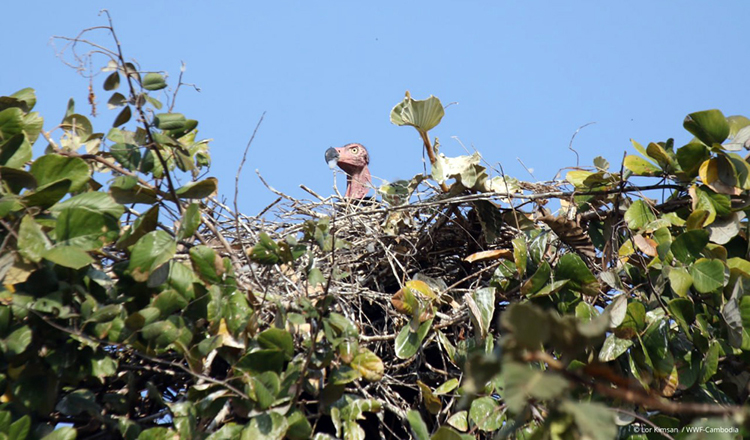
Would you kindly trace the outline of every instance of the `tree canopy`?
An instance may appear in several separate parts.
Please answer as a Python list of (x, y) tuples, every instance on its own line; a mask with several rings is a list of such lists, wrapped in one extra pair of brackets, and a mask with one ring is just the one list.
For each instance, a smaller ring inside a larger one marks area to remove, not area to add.
[[(688, 114), (683, 127), (695, 137), (683, 147), (671, 140), (631, 144), (635, 153), (616, 163), (599, 157), (591, 167), (572, 166), (563, 180), (524, 183), (485, 163), (480, 153), (447, 158), (428, 132), (443, 121), (444, 107), (436, 96), (416, 101), (409, 94), (390, 111), (393, 124), (414, 128), (430, 162), (429, 174), (381, 185), (378, 200), (356, 203), (333, 196), (300, 201), (277, 191), (279, 199), (256, 217), (244, 215), (216, 197), (219, 180), (210, 176), (210, 144), (197, 136), (198, 123), (173, 107), (183, 78), (172, 84), (162, 72), (145, 69), (126, 58), (109, 22), (114, 49), (90, 45), (85, 32), (73, 41), (105, 57), (103, 87), (114, 120), (110, 126), (81, 114), (71, 99), (60, 123), (51, 127), (34, 109), (37, 97), (31, 87), (0, 98), (0, 439), (355, 439), (374, 437), (431, 440), (490, 438), (567, 439), (738, 438), (746, 436), (750, 367), (750, 251), (746, 213), (750, 206), (750, 120), (713, 109)], [(33, 157), (34, 143), (47, 143), (44, 154)]]

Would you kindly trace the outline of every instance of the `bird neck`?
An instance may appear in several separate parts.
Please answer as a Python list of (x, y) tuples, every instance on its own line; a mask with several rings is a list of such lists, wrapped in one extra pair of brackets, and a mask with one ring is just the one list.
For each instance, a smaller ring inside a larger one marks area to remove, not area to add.
[(364, 167), (347, 176), (347, 188), (345, 196), (351, 198), (361, 199), (365, 197), (371, 186), (371, 176), (368, 167), (364, 165)]

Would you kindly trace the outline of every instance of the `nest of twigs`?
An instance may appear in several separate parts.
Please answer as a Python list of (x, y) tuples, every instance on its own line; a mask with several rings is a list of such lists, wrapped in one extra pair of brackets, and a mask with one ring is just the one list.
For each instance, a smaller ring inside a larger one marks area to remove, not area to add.
[[(385, 365), (384, 378), (376, 383), (352, 382), (351, 393), (380, 400), (386, 410), (377, 424), (381, 438), (405, 438), (405, 413), (419, 404), (418, 380), (433, 388), (452, 378), (460, 378), (462, 373), (438, 343), (434, 331), (423, 343), (418, 354), (408, 359), (400, 359), (395, 355), (394, 341), (400, 329), (407, 325), (410, 319), (393, 308), (392, 298), (410, 279), (426, 280), (440, 296), (450, 300), (441, 302), (435, 311), (433, 329), (438, 329), (455, 344), (472, 338), (469, 311), (462, 305), (464, 294), (489, 285), (494, 270), (500, 263), (498, 259), (476, 260), (467, 257), (483, 251), (511, 248), (510, 241), (519, 231), (509, 223), (488, 239), (481, 215), (477, 213), (477, 203), (492, 203), (490, 197), (423, 195), (418, 202), (396, 206), (373, 200), (353, 202), (336, 198), (301, 201), (277, 192), (281, 196), (258, 216), (250, 217), (235, 213), (225, 204), (212, 201), (209, 229), (204, 234), (219, 255), (229, 257), (234, 263), (240, 284), (254, 295), (261, 322), (272, 323), (276, 317), (278, 304), (294, 307), (295, 300), (304, 297), (314, 302), (330, 294), (334, 299), (332, 310), (347, 317), (359, 327), (360, 344), (377, 354)], [(264, 233), (277, 243), (291, 237), (301, 240), (308, 225), (328, 218), (328, 232), (342, 245), (330, 251), (310, 243), (306, 254), (293, 263), (262, 265), (248, 257)], [(324, 282), (315, 284), (308, 278), (312, 267), (318, 268), (325, 278)], [(518, 216), (521, 212), (500, 208), (500, 202), (492, 204), (498, 211)], [(509, 292), (499, 301), (507, 303), (515, 293)], [(445, 411), (457, 403), (444, 401)]]

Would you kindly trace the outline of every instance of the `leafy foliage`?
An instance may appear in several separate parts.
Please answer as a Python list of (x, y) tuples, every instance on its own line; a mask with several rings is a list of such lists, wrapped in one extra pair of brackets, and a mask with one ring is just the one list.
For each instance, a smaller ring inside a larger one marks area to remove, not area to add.
[[(161, 105), (170, 84), (162, 73), (143, 71), (111, 51), (103, 85), (116, 116), (106, 136), (70, 102), (61, 123), (47, 133), (32, 88), (0, 98), (0, 277), (0, 439), (71, 439), (103, 434), (129, 439), (365, 438), (374, 423), (382, 430), (387, 412), (392, 435), (422, 439), (516, 438), (641, 438), (659, 428), (671, 434), (691, 425), (746, 436), (750, 351), (750, 270), (747, 217), (750, 166), (740, 153), (750, 148), (750, 120), (712, 110), (688, 114), (683, 125), (696, 138), (676, 149), (673, 140), (632, 145), (640, 155), (627, 156), (616, 172), (600, 157), (591, 169), (574, 169), (555, 187), (523, 183), (506, 176), (491, 177), (478, 154), (447, 158), (427, 136), (445, 114), (436, 97), (421, 101), (407, 97), (390, 112), (393, 123), (415, 127), (431, 159), (431, 175), (385, 185), (382, 234), (398, 253), (399, 233), (411, 227), (408, 212), (431, 213), (426, 225), (438, 236), (448, 218), (465, 229), (475, 224), (478, 250), (460, 257), (470, 275), (414, 276), (386, 292), (393, 314), (349, 314), (331, 285), (357, 270), (335, 260), (353, 245), (339, 236), (331, 218), (321, 216), (296, 225), (296, 232), (279, 238), (261, 229), (255, 241), (208, 246), (222, 237), (207, 220), (219, 180), (200, 177), (211, 163), (207, 141), (196, 141), (198, 122)], [(411, 197), (426, 178), (439, 183), (441, 190), (424, 211), (408, 211)], [(250, 289), (239, 274), (254, 271), (274, 274), (276, 282)], [(397, 380), (405, 395), (386, 382), (395, 364), (416, 366)], [(283, 278), (294, 278), (304, 292), (275, 292)], [(32, 159), (32, 145), (41, 137), (49, 143), (44, 154)], [(542, 206), (555, 197), (562, 201), (556, 217)], [(636, 186), (631, 177), (653, 178), (654, 185)], [(400, 399), (409, 410), (396, 407), (386, 397)], [(388, 335), (370, 334), (377, 325), (388, 329)], [(429, 362), (433, 355), (445, 361), (438, 369)], [(326, 274), (316, 262), (324, 260), (332, 264)], [(529, 203), (539, 204), (533, 212), (520, 209)]]

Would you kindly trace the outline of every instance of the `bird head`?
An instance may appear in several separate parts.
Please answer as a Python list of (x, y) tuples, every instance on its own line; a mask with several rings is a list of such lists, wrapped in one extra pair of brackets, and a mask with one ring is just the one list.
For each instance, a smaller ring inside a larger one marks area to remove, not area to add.
[(346, 196), (353, 198), (363, 198), (367, 193), (371, 184), (371, 178), (368, 167), (369, 161), (369, 155), (367, 150), (363, 145), (356, 143), (352, 143), (336, 148), (329, 148), (325, 153), (325, 159), (331, 168), (337, 165), (347, 174), (347, 187)]

